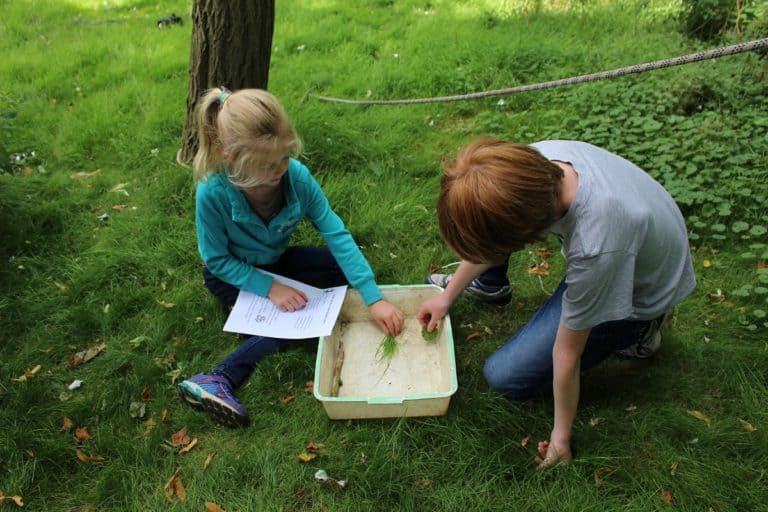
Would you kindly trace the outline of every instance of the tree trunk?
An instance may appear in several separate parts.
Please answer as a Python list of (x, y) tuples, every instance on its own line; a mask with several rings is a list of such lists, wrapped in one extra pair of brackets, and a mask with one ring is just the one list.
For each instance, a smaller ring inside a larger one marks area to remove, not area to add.
[(193, 15), (193, 29), (191, 43), (186, 117), (181, 142), (181, 148), (176, 159), (181, 163), (190, 163), (197, 149), (197, 129), (194, 113), (199, 97), (210, 87), (225, 86), (232, 90), (247, 88), (267, 88), (274, 24), (275, 0), (194, 0)]

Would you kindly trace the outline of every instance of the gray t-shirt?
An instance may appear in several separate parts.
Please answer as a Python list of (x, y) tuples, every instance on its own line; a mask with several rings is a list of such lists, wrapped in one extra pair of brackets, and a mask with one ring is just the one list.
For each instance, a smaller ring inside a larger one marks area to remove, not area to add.
[(691, 293), (696, 285), (686, 227), (680, 211), (670, 194), (646, 172), (623, 158), (588, 143), (573, 141), (543, 141), (530, 145), (548, 159), (570, 163), (578, 175), (578, 189), (568, 212), (549, 229), (561, 239), (566, 260), (566, 291), (564, 295), (561, 322), (573, 330), (590, 328), (604, 322), (623, 319), (648, 320), (658, 317)]

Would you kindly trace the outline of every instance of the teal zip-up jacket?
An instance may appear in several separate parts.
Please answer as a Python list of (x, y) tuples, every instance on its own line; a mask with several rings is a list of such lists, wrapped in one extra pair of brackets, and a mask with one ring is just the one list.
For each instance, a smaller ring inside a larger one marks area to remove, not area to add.
[(275, 263), (287, 248), (291, 236), (303, 218), (309, 219), (324, 239), (350, 284), (360, 293), (367, 306), (383, 298), (371, 268), (339, 216), (332, 210), (326, 197), (306, 166), (291, 158), (282, 185), (285, 200), (283, 208), (267, 224), (252, 210), (242, 192), (229, 181), (223, 173), (211, 173), (196, 186), (196, 223), (199, 253), (211, 273), (218, 278), (240, 289), (266, 297), (272, 285), (273, 278), (253, 267)]

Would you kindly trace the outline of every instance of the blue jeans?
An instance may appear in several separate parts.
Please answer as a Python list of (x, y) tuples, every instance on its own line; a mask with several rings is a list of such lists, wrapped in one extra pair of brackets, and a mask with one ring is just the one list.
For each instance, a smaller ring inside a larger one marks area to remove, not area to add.
[(505, 258), (503, 263), (489, 268), (477, 278), (482, 284), (490, 286), (497, 286), (502, 287), (510, 284), (507, 276), (509, 263), (507, 258)]
[[(305, 247), (289, 247), (276, 263), (258, 267), (261, 269), (314, 286), (323, 288), (348, 284), (346, 278), (328, 249)], [(234, 388), (238, 387), (250, 376), (256, 364), (268, 355), (281, 350), (298, 346), (309, 341), (316, 341), (316, 337), (305, 340), (288, 340), (259, 336), (250, 336), (234, 351), (212, 370), (212, 374), (225, 376)], [(240, 290), (217, 278), (205, 267), (203, 271), (205, 286), (226, 306), (233, 306)]]
[[(552, 388), (553, 364), (552, 353), (562, 311), (562, 296), (567, 287), (563, 280), (554, 293), (527, 323), (486, 361), (484, 368), (484, 375), (491, 388), (513, 399), (524, 399)], [(621, 320), (603, 323), (591, 329), (581, 360), (581, 371), (591, 368), (610, 356), (616, 351), (638, 342), (648, 330), (652, 321)]]

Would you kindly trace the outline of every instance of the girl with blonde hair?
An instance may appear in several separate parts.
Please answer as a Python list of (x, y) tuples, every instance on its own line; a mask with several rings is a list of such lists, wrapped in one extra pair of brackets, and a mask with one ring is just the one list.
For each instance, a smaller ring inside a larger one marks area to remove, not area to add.
[[(199, 251), (204, 264), (204, 280), (207, 288), (225, 305), (233, 306), (240, 289), (266, 297), (280, 310), (290, 312), (304, 308), (308, 299), (303, 292), (275, 281), (266, 271), (319, 287), (349, 284), (360, 293), (373, 318), (385, 333), (397, 335), (403, 327), (404, 315), (398, 308), (383, 299), (371, 269), (343, 222), (331, 208), (326, 197), (308, 169), (296, 159), (301, 150), (301, 143), (284, 109), (271, 93), (257, 89), (245, 89), (233, 92), (221, 87), (211, 89), (202, 97), (197, 110), (199, 148), (194, 159), (196, 190), (196, 224)], [(180, 383), (178, 390), (183, 401), (210, 414), (217, 421), (230, 427), (249, 423), (249, 414), (231, 392), (243, 383), (263, 357), (286, 346), (285, 340), (252, 335), (209, 373), (200, 373)], [(329, 249), (289, 246), (290, 237), (306, 217), (323, 237)]]

